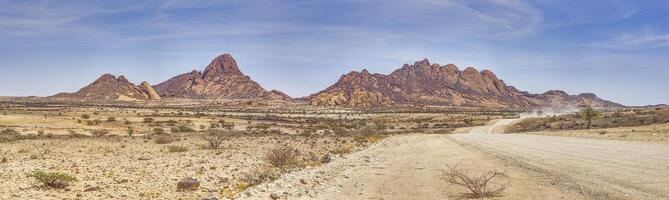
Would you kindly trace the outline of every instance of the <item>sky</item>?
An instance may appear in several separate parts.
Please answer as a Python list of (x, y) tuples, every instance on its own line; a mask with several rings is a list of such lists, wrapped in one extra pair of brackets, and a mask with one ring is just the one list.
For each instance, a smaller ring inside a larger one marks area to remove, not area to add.
[(640, 105), (669, 103), (669, 1), (656, 0), (592, 0), (574, 1), (543, 0), (529, 1), (503, 0), (352, 0), (330, 1), (320, 0), (264, 1), (238, 0), (173, 0), (151, 1), (123, 0), (112, 1), (16, 0), (0, 0), (0, 96), (47, 96), (62, 92), (74, 92), (106, 73), (121, 75), (136, 83), (143, 81), (157, 84), (179, 74), (202, 69), (215, 57), (223, 53), (231, 53), (243, 72), (267, 89), (278, 89), (294, 97), (301, 97), (324, 89), (338, 80), (341, 75), (353, 70), (367, 69), (373, 73), (389, 73), (403, 65), (427, 58), (434, 63), (444, 64), (453, 63), (461, 69), (472, 66), (480, 70), (489, 68), (508, 84), (533, 93), (541, 93), (555, 88), (574, 94), (592, 92), (605, 99), (629, 105)]

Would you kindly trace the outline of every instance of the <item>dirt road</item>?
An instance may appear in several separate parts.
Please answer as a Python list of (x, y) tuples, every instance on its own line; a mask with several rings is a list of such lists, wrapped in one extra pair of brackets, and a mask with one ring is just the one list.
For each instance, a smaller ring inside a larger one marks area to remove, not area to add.
[(669, 199), (669, 144), (659, 144), (567, 137), (544, 136), (517, 134), (489, 134), (492, 127), (472, 129), (471, 134), (457, 134), (451, 136), (457, 141), (475, 148), (490, 152), (508, 160), (520, 167), (528, 169), (556, 183), (575, 190), (583, 191), (589, 198), (598, 199)]
[(343, 200), (358, 199), (418, 199), (422, 200), (435, 199), (461, 199), (463, 193), (468, 192), (463, 188), (448, 183), (443, 178), (443, 171), (452, 166), (467, 170), (469, 174), (475, 175), (492, 170), (502, 171), (509, 177), (502, 179), (497, 183), (508, 184), (508, 188), (500, 199), (584, 199), (579, 193), (563, 190), (533, 177), (517, 168), (505, 165), (501, 160), (492, 156), (472, 150), (455, 143), (446, 135), (409, 134), (391, 137), (368, 149), (335, 159), (332, 163), (319, 167), (291, 173), (274, 182), (250, 189), (248, 199), (267, 199), (272, 192), (282, 199), (339, 199)]

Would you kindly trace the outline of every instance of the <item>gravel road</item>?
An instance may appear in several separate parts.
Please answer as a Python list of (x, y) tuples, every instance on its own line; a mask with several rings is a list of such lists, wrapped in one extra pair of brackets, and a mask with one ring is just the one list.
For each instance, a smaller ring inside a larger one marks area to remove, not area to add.
[(456, 134), (450, 136), (456, 141), (474, 148), (489, 152), (543, 176), (557, 184), (582, 192), (590, 198), (597, 199), (669, 199), (669, 144), (664, 144), (567, 137), (530, 135), (520, 134), (490, 134), (496, 125), (508, 124), (510, 121), (502, 121), (491, 127), (485, 127), (474, 129), (468, 134)]
[(365, 150), (341, 157), (335, 158), (332, 163), (315, 168), (311, 168), (290, 173), (275, 181), (252, 188), (240, 199), (267, 199), (272, 196), (282, 199), (324, 199), (335, 200), (368, 199), (401, 200), (462, 199), (463, 193), (469, 192), (460, 186), (452, 185), (443, 179), (443, 171), (450, 166), (457, 166), (473, 176), (493, 170), (502, 172), (509, 177), (493, 181), (508, 185), (503, 197), (497, 199), (586, 199), (576, 192), (561, 189), (549, 183), (535, 178), (518, 168), (507, 165), (496, 157), (470, 149), (456, 143), (446, 135), (409, 134), (390, 137), (375, 145)]

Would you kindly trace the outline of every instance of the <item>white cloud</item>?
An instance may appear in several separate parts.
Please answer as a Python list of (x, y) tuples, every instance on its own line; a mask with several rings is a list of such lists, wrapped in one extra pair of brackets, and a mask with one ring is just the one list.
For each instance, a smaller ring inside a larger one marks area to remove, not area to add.
[(619, 34), (609, 39), (604, 41), (600, 41), (589, 44), (587, 46), (598, 48), (628, 49), (646, 48), (669, 47), (669, 33), (665, 33), (657, 32), (648, 28), (643, 31), (637, 32), (630, 32)]

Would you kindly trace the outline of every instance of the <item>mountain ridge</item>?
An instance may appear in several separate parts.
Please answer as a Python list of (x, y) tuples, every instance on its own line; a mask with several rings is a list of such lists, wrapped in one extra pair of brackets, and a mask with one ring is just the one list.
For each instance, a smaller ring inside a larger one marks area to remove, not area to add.
[(572, 105), (581, 106), (610, 107), (618, 107), (623, 105), (601, 99), (592, 93), (585, 93), (577, 95), (569, 95), (562, 91), (552, 90), (542, 94), (530, 94), (529, 92), (521, 91), (512, 86), (508, 86), (491, 71), (486, 69), (479, 71), (473, 67), (468, 67), (461, 71), (455, 64), (440, 65), (432, 63), (426, 58), (411, 65), (405, 64), (401, 67), (388, 74), (371, 73), (365, 69), (359, 72), (355, 71), (342, 75), (338, 81), (324, 90), (304, 98), (313, 105), (320, 105), (331, 106), (335, 105), (359, 107), (387, 106), (399, 103), (404, 104), (418, 104), (458, 106), (495, 107), (564, 107)]

